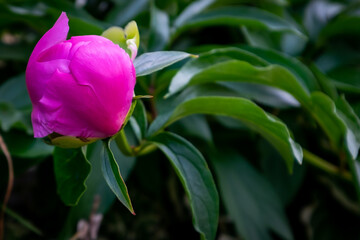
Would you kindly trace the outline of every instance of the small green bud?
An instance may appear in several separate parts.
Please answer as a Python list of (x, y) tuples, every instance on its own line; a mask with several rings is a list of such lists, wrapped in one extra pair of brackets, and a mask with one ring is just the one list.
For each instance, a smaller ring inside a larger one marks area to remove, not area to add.
[(131, 21), (126, 25), (125, 30), (120, 27), (115, 26), (108, 29), (103, 32), (101, 36), (107, 38), (116, 44), (117, 44), (122, 48), (128, 53), (132, 60), (134, 60), (137, 54), (137, 49), (138, 51), (140, 41), (140, 37), (137, 25), (135, 21)]

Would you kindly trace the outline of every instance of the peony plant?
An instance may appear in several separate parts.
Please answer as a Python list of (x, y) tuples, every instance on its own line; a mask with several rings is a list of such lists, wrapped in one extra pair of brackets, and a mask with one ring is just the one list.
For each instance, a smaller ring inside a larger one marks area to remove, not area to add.
[[(135, 214), (127, 187), (121, 173), (122, 163), (114, 157), (141, 156), (160, 149), (168, 156), (176, 156), (178, 153), (168, 153), (177, 149), (164, 148), (165, 144), (188, 148), (183, 150), (188, 155), (184, 160), (186, 165), (202, 171), (201, 175), (194, 172), (200, 183), (198, 188), (190, 188), (190, 179), (185, 178), (185, 170), (175, 158), (169, 158), (178, 172), (189, 196), (194, 195), (197, 190), (207, 189), (203, 198), (190, 198), (192, 211), (195, 218), (194, 223), (197, 227), (204, 199), (210, 199), (209, 203), (213, 209), (210, 222), (199, 225), (201, 234), (213, 239), (214, 229), (203, 234), (203, 229), (216, 223), (218, 204), (216, 189), (209, 169), (200, 153), (184, 139), (163, 130), (168, 122), (167, 117), (156, 118), (148, 129), (148, 121), (145, 107), (141, 102), (136, 106), (137, 99), (153, 97), (148, 95), (135, 96), (134, 91), (137, 76), (146, 76), (194, 55), (178, 51), (167, 51), (147, 52), (136, 58), (140, 40), (136, 21), (129, 22), (124, 29), (117, 26), (111, 27), (103, 32), (101, 36), (88, 35), (84, 36), (74, 36), (67, 40), (69, 29), (67, 13), (62, 13), (55, 24), (37, 43), (30, 57), (26, 71), (26, 82), (33, 108), (31, 119), (35, 138), (42, 138), (51, 144), (56, 146), (53, 152), (54, 170), (58, 193), (62, 201), (69, 206), (77, 205), (87, 189), (87, 180), (90, 175), (102, 174), (107, 185), (117, 198), (131, 213)], [(131, 146), (123, 129), (126, 123), (135, 111), (129, 129), (135, 130), (139, 141)], [(102, 147), (96, 150), (100, 143), (84, 146), (102, 138)], [(123, 155), (114, 154), (110, 148), (117, 147)], [(96, 184), (103, 184), (102, 180), (97, 180)], [(156, 123), (159, 119), (166, 122)]]

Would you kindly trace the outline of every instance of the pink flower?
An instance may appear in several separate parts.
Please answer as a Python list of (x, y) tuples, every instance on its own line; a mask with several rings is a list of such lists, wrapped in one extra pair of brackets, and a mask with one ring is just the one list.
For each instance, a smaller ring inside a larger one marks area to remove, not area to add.
[(77, 36), (66, 40), (69, 29), (67, 15), (63, 12), (52, 28), (39, 40), (30, 57), (26, 71), (26, 80), (28, 91), (33, 105), (32, 120), (35, 138), (41, 138), (53, 133), (81, 138), (105, 138), (116, 134), (123, 124), (132, 102), (136, 77), (134, 66), (128, 54), (120, 47), (104, 37), (91, 35), (85, 36)]

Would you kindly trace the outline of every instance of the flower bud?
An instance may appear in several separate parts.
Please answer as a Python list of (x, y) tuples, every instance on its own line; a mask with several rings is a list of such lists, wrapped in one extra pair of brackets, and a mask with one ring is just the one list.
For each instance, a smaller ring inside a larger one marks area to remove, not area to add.
[(130, 55), (132, 60), (134, 60), (137, 54), (139, 46), (140, 40), (140, 38), (139, 33), (137, 25), (135, 21), (130, 21), (124, 29), (115, 26), (110, 28), (106, 30), (102, 33), (102, 36), (107, 38), (117, 44), (122, 48)]
[[(26, 71), (26, 83), (33, 106), (32, 121), (34, 132), (34, 137), (41, 138), (48, 136), (52, 143), (56, 143), (56, 139), (67, 139), (67, 137), (73, 137), (86, 144), (96, 139), (110, 137), (119, 131), (131, 106), (136, 78), (134, 66), (128, 54), (120, 47), (104, 37), (91, 35), (85, 36), (76, 36), (66, 40), (69, 29), (67, 15), (63, 12), (53, 27), (39, 40), (30, 57)], [(80, 144), (74, 144), (75, 148)], [(67, 148), (69, 144), (65, 144)]]

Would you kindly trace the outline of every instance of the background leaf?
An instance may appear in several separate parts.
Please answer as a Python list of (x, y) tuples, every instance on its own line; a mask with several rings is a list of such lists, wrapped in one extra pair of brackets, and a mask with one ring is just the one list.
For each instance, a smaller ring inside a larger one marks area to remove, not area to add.
[(164, 12), (158, 9), (152, 3), (151, 10), (150, 28), (149, 45), (149, 51), (156, 51), (163, 50), (168, 41), (170, 35), (169, 18), (166, 12)]
[[(93, 209), (94, 202), (96, 198), (100, 198), (97, 213), (104, 214), (106, 213), (114, 202), (116, 197), (106, 182), (102, 175), (101, 164), (101, 157), (100, 155), (102, 147), (102, 142), (99, 141), (87, 146), (87, 151), (86, 155), (92, 167), (91, 171), (86, 181), (87, 189), (86, 191), (79, 201), (77, 205), (72, 207), (67, 215), (66, 220), (60, 235), (59, 236), (60, 239), (68, 239), (72, 237), (76, 231), (77, 223), (82, 219), (88, 219)], [(135, 163), (134, 158), (125, 156), (116, 148), (116, 144), (112, 141), (111, 145), (116, 161), (121, 167), (121, 173), (124, 179), (127, 179)]]
[(147, 123), (148, 125), (147, 119), (145, 106), (141, 100), (138, 100), (133, 113), (129, 121), (132, 128), (134, 132), (137, 137), (138, 141), (140, 141), (145, 137), (147, 129)]
[(54, 151), (54, 168), (57, 185), (57, 191), (61, 198), (64, 203), (71, 206), (76, 205), (86, 190), (86, 186), (85, 183), (91, 169), (91, 165), (80, 148), (74, 149), (65, 149), (56, 147)]
[(112, 8), (107, 16), (107, 21), (112, 23), (113, 25), (122, 26), (123, 26), (130, 21), (136, 17), (141, 11), (145, 10), (147, 6), (149, 1), (147, 0), (134, 0), (132, 1), (115, 1), (116, 6)]
[(171, 112), (158, 117), (150, 126), (148, 134), (151, 135), (164, 128), (179, 119), (192, 114), (208, 114), (221, 115), (231, 117), (238, 119), (253, 130), (258, 132), (266, 139), (277, 149), (284, 159), (289, 170), (292, 171), (294, 157), (300, 164), (302, 161), (302, 149), (291, 137), (288, 129), (283, 123), (264, 112), (262, 109), (247, 99), (223, 97), (198, 97), (185, 102), (181, 104)]
[(158, 52), (144, 53), (135, 59), (134, 64), (136, 71), (136, 73), (137, 77), (142, 76), (148, 75), (152, 73), (160, 70), (175, 63), (184, 59), (190, 56), (190, 54), (184, 52), (170, 51), (160, 51)]
[(193, 216), (193, 224), (196, 230), (201, 234), (201, 238), (210, 240), (215, 239), (218, 219), (219, 204), (217, 190), (210, 171), (205, 160), (197, 149), (190, 143), (177, 135), (170, 133), (160, 133), (160, 134), (150, 139), (150, 141), (156, 144), (159, 148), (168, 158), (182, 183), (189, 200)]
[(277, 65), (270, 65), (265, 67), (255, 66), (250, 63), (243, 61), (229, 59), (229, 60), (218, 63), (214, 63), (211, 57), (204, 55), (186, 64), (174, 77), (169, 87), (169, 96), (179, 91), (188, 85), (219, 81), (229, 81), (246, 82), (262, 84), (278, 88), (283, 90), (289, 93), (296, 98), (299, 102), (307, 104), (308, 97), (308, 93), (307, 89), (303, 87), (293, 75), (284, 68)]
[(283, 239), (293, 239), (291, 231), (289, 227), (283, 207), (272, 187), (246, 160), (237, 154), (227, 151), (218, 154), (212, 158), (219, 181), (222, 198), (230, 216), (235, 223), (236, 229), (244, 239), (273, 239), (270, 230)]
[(296, 26), (289, 23), (277, 16), (268, 12), (255, 8), (247, 7), (244, 6), (240, 7), (225, 7), (212, 10), (206, 12), (198, 15), (190, 19), (184, 23), (181, 27), (177, 28), (175, 35), (194, 27), (199, 27), (219, 25), (225, 25), (236, 26), (243, 25), (254, 28), (263, 29), (267, 29), (272, 31), (291, 32), (300, 36), (305, 37), (303, 33), (299, 30), (298, 30)]
[(30, 121), (31, 105), (30, 99), (28, 95), (25, 83), (25, 76), (26, 75), (22, 74), (17, 76), (10, 79), (0, 87), (0, 123), (3, 130), (7, 131), (11, 128), (24, 129), (28, 134), (32, 134), (32, 129)]
[(193, 17), (200, 13), (209, 6), (216, 1), (212, 0), (199, 0), (193, 2), (185, 9), (179, 15), (175, 20), (173, 25), (174, 25), (175, 28), (180, 26)]

